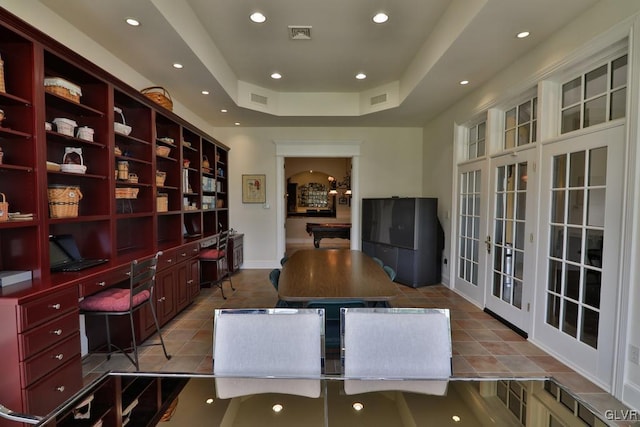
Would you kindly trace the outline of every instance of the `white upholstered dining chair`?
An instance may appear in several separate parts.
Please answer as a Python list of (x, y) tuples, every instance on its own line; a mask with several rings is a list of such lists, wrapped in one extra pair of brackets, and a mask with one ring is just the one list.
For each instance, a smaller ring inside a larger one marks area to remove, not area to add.
[(447, 380), (451, 375), (452, 352), (449, 309), (396, 308), (346, 308), (341, 310), (342, 332), (342, 355), (343, 373), (346, 378), (422, 380)]
[(217, 393), (219, 397), (231, 397), (239, 395), (271, 392), (294, 394), (312, 397), (319, 397), (324, 351), (323, 347), (324, 333), (324, 309), (312, 309), (276, 308), (274, 309), (216, 309), (214, 315), (213, 361), (213, 371), (216, 377)]

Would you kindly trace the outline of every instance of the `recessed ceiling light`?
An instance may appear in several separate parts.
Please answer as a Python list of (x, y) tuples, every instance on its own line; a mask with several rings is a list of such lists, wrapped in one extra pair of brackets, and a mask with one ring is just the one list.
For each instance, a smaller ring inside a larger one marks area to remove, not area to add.
[(462, 85), (466, 85), (469, 84), (469, 81), (467, 80), (463, 80), (458, 84)]
[(229, 111), (226, 109), (221, 109), (220, 111), (223, 113), (227, 113)]
[(520, 39), (528, 37), (531, 34), (527, 31), (523, 31), (517, 34), (517, 38), (521, 38)]
[(452, 420), (455, 422), (460, 422), (461, 420), (461, 418), (459, 416), (455, 415), (453, 417), (452, 415)]
[(273, 412), (279, 413), (280, 412), (283, 410), (283, 405), (279, 404), (274, 404), (272, 407)]
[(361, 80), (366, 79), (367, 75), (363, 73), (359, 73), (357, 74), (356, 74), (355, 78)]
[(281, 79), (282, 77), (281, 73), (275, 72), (271, 74), (271, 78), (276, 79)]
[(200, 92), (204, 95), (209, 95), (210, 92), (206, 90), (204, 90)]
[(264, 23), (266, 20), (266, 16), (260, 12), (255, 12), (250, 15), (250, 17), (251, 21), (255, 23)]
[(213, 398), (209, 398), (204, 401), (208, 404), (212, 404), (214, 401), (214, 399)]
[(377, 14), (372, 17), (373, 22), (380, 24), (388, 21), (389, 17), (386, 13), (382, 12), (378, 12)]
[(240, 122), (235, 122), (234, 125), (236, 126), (240, 126)]
[(140, 24), (140, 23), (137, 19), (133, 18), (126, 18), (126, 23), (132, 26), (139, 26)]
[(174, 62), (173, 67), (177, 69), (182, 69), (183, 67), (183, 65), (179, 63), (175, 63)]
[(359, 402), (354, 402), (352, 406), (355, 411), (361, 411), (364, 407), (363, 403)]

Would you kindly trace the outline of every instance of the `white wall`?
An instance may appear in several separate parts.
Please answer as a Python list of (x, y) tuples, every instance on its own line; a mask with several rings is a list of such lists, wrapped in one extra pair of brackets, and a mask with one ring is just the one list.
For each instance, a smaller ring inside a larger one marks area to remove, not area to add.
[[(463, 124), (487, 109), (535, 87), (537, 82), (589, 53), (605, 48), (611, 41), (640, 31), (640, 19), (636, 16), (640, 10), (640, 2), (636, 0), (603, 0), (530, 53), (518, 60), (425, 126), (424, 131), (424, 169), (430, 172), (424, 176), (424, 193), (439, 197), (439, 215), (446, 233), (445, 258), (451, 255), (451, 223), (453, 219), (446, 217), (449, 212), (452, 216), (454, 171), (453, 148), (454, 124)], [(614, 394), (634, 408), (640, 408), (640, 366), (625, 361), (627, 344), (640, 345), (640, 283), (633, 279), (638, 277), (637, 259), (638, 249), (636, 241), (640, 239), (637, 223), (640, 219), (640, 215), (634, 194), (639, 193), (640, 173), (640, 159), (636, 158), (630, 163), (631, 167), (628, 177), (627, 199), (631, 208), (626, 209), (630, 216), (626, 230), (631, 232), (624, 243), (627, 263), (624, 267), (620, 310), (621, 354), (618, 365), (619, 371)], [(640, 71), (632, 69), (629, 87), (630, 108), (628, 116), (629, 120), (631, 154), (637, 155), (637, 145), (639, 141), (638, 118), (640, 91), (636, 78), (640, 75)], [(636, 43), (631, 45), (630, 58), (640, 56), (640, 37), (636, 37)], [(443, 275), (450, 279), (449, 269), (443, 266)], [(640, 61), (636, 60), (635, 65), (639, 65)]]
[[(359, 180), (361, 197), (414, 196), (422, 195), (423, 170), (422, 163), (422, 129), (414, 128), (216, 128), (211, 135), (231, 147), (229, 168), (230, 190), (230, 226), (245, 234), (245, 268), (276, 268), (282, 255), (277, 253), (276, 231), (278, 226), (276, 222), (276, 157), (274, 140), (303, 141), (361, 141), (360, 171), (359, 176), (353, 176), (352, 180)], [(241, 174), (266, 174), (267, 205), (243, 204), (241, 198)], [(351, 203), (361, 203), (354, 199)]]

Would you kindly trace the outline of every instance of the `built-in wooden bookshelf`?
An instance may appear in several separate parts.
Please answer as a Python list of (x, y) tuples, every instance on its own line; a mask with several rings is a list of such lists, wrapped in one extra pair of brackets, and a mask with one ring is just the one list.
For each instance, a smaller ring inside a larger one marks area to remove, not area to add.
[[(3, 385), (0, 389), (0, 402), (18, 411), (36, 413), (50, 410), (77, 391), (82, 386), (78, 299), (107, 287), (125, 282), (130, 261), (163, 252), (158, 269), (158, 311), (161, 322), (166, 323), (194, 299), (199, 290), (199, 269), (197, 259), (200, 242), (215, 236), (229, 225), (228, 196), (228, 148), (172, 112), (154, 103), (136, 90), (22, 21), (0, 7), (0, 55), (4, 63), (5, 92), (0, 92), (0, 107), (6, 118), (0, 122), (0, 146), (3, 155), (0, 164), (0, 190), (9, 206), (9, 212), (21, 214), (0, 222), (0, 271), (30, 271), (33, 279), (0, 288), (0, 320), (2, 324), (3, 364), (0, 370)], [(83, 257), (108, 259), (108, 263), (77, 273), (50, 272), (49, 235), (72, 234)], [(80, 88), (81, 96), (77, 99), (44, 88), (46, 78), (59, 78)], [(50, 207), (51, 189), (74, 189), (64, 215)], [(94, 131), (91, 137), (65, 132), (61, 126), (45, 127), (57, 119), (66, 119)], [(149, 335), (149, 313), (142, 313), (137, 320), (137, 335), (143, 339)], [(83, 174), (59, 168), (67, 156), (87, 167)], [(100, 345), (102, 336), (86, 324), (90, 350)], [(63, 349), (65, 357), (48, 359), (51, 351)], [(48, 331), (61, 329), (65, 333), (50, 335)]]

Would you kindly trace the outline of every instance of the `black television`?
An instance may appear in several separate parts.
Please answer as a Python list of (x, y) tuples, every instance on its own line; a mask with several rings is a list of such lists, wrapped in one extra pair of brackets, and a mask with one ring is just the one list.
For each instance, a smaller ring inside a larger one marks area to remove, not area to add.
[(415, 234), (416, 198), (392, 198), (370, 199), (363, 199), (362, 214), (362, 239), (369, 242), (385, 244), (410, 249), (417, 249), (417, 240)]

